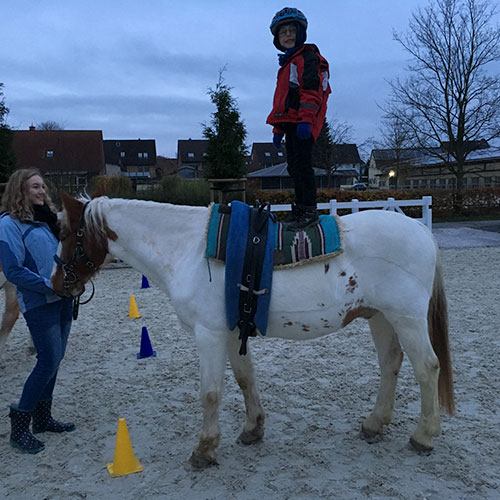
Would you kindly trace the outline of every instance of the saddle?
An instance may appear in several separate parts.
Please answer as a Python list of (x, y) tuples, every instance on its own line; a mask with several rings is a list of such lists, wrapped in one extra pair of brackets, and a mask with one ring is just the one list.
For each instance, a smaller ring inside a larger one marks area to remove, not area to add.
[[(232, 281), (228, 274), (236, 275), (238, 279), (237, 286), (239, 290), (238, 303), (238, 318), (236, 323), (240, 331), (239, 339), (241, 340), (240, 355), (246, 355), (248, 337), (255, 336), (257, 327), (255, 317), (259, 303), (259, 297), (270, 295), (270, 282), (261, 279), (266, 255), (266, 249), (268, 241), (269, 221), (273, 217), (270, 211), (270, 205), (267, 203), (260, 205), (257, 201), (254, 207), (249, 207), (243, 204), (232, 202), (237, 213), (233, 213), (235, 220), (248, 218), (248, 231), (245, 235), (240, 233), (240, 227), (234, 224), (233, 232), (239, 232), (239, 236), (234, 253), (244, 249), (243, 260), (237, 262), (233, 269), (226, 273), (226, 292)], [(230, 215), (233, 207), (221, 206), (218, 212)], [(265, 282), (269, 286), (261, 288), (261, 281)], [(229, 323), (234, 322), (234, 318), (230, 319)], [(230, 296), (235, 297), (230, 291)], [(246, 244), (243, 243), (246, 236)], [(272, 270), (272, 261), (270, 269)], [(272, 272), (268, 274), (272, 276)]]

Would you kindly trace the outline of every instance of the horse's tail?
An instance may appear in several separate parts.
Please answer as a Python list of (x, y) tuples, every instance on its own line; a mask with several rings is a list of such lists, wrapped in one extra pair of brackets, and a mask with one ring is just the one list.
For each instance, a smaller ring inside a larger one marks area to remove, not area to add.
[(448, 334), (448, 323), (447, 304), (441, 270), (439, 254), (439, 249), (438, 251), (432, 295), (429, 302), (428, 319), (428, 328), (430, 340), (434, 350), (439, 360), (440, 368), (438, 387), (439, 400), (441, 407), (445, 409), (449, 414), (454, 414), (455, 408), (452, 366), (450, 352)]

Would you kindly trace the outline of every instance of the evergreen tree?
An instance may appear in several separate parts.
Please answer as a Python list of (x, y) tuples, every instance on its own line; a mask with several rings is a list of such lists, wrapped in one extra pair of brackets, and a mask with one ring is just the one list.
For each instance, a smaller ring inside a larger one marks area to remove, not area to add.
[(212, 114), (211, 126), (203, 124), (203, 135), (208, 141), (207, 154), (205, 160), (204, 177), (221, 179), (228, 178), (239, 178), (245, 176), (246, 172), (245, 157), (247, 153), (247, 148), (245, 144), (246, 132), (244, 124), (241, 120), (239, 112), (234, 99), (231, 95), (231, 88), (226, 85), (223, 78), (223, 69), (219, 73), (219, 79), (215, 89), (209, 89), (208, 93), (217, 110)]
[(3, 83), (0, 83), (0, 182), (6, 182), (14, 168), (15, 160), (12, 148), (13, 138), (13, 132), (6, 123), (6, 118), (8, 114), (9, 110), (5, 104), (3, 89)]

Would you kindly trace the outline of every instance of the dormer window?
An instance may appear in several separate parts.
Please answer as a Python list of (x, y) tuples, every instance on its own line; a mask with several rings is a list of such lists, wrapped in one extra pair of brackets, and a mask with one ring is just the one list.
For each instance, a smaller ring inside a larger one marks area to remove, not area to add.
[(54, 154), (54, 151), (52, 150), (47, 150), (45, 156), (47, 158), (53, 158)]
[(143, 157), (143, 153), (141, 151), (139, 154), (138, 152), (138, 157), (141, 158)]
[(123, 158), (125, 157), (125, 152), (123, 151), (120, 152), (120, 157)]
[(278, 151), (277, 154), (279, 157), (283, 157), (284, 156), (283, 153), (284, 152)]
[(144, 152), (143, 155), (144, 158), (148, 158), (148, 153), (146, 152)]
[(195, 153), (189, 152), (188, 151), (187, 156), (190, 158), (194, 158), (195, 155), (193, 154)]
[(270, 157), (271, 155), (271, 153), (270, 152), (266, 152), (263, 154), (267, 157)]

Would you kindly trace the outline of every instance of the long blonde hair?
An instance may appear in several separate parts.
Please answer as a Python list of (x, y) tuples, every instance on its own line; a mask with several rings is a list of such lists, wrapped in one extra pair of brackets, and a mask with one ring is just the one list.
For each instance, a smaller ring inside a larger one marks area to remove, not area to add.
[[(19, 220), (34, 220), (34, 214), (30, 203), (27, 196), (26, 181), (37, 174), (43, 181), (43, 177), (39, 170), (34, 168), (27, 168), (14, 171), (9, 179), (2, 197), (1, 208), (2, 212), (8, 211), (10, 216)], [(57, 212), (46, 190), (44, 203), (45, 202), (53, 212)]]

